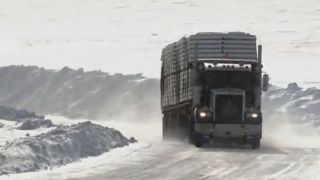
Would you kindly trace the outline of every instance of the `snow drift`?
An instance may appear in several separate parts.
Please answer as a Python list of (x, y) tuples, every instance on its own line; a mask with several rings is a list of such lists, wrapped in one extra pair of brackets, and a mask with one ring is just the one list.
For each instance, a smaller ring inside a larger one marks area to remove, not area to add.
[(35, 171), (41, 169), (47, 169), (55, 166), (59, 166), (76, 161), (89, 156), (97, 156), (114, 148), (126, 146), (130, 143), (137, 142), (133, 137), (129, 139), (125, 137), (118, 131), (114, 129), (105, 127), (88, 122), (83, 122), (75, 125), (67, 126), (59, 126), (51, 131), (39, 135), (17, 139), (1, 147), (0, 148), (0, 174), (17, 173), (31, 171)]

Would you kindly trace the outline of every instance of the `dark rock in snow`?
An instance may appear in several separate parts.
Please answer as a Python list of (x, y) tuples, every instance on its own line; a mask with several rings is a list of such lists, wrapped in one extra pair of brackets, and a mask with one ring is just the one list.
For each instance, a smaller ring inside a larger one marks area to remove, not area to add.
[(0, 106), (0, 119), (2, 119), (14, 121), (20, 122), (21, 120), (31, 118), (44, 119), (44, 116), (38, 116), (35, 112), (31, 112), (26, 110), (22, 110), (16, 109), (12, 107), (2, 106)]
[(295, 92), (300, 90), (303, 89), (299, 87), (297, 83), (289, 83), (286, 89), (288, 91), (289, 91)]
[(134, 143), (139, 142), (133, 137), (132, 136), (129, 140), (130, 143)]
[(89, 156), (97, 156), (114, 148), (126, 146), (130, 143), (136, 142), (135, 138), (128, 139), (125, 137), (118, 131), (112, 128), (106, 128), (99, 125), (93, 124), (90, 122), (84, 122), (70, 126), (61, 126), (49, 132), (34, 136), (22, 138), (6, 144), (0, 151), (0, 157), (2, 157), (0, 161), (0, 174), (13, 173), (17, 173), (49, 168), (53, 166), (61, 166)]
[(54, 126), (54, 125), (51, 120), (39, 119), (27, 119), (23, 121), (22, 120), (21, 126), (17, 129), (24, 130), (32, 130), (37, 129), (41, 127), (49, 128)]

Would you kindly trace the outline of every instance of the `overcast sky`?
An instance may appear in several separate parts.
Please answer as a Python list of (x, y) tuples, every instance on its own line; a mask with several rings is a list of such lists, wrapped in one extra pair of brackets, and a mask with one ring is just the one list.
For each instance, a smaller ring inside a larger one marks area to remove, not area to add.
[(167, 44), (178, 39), (182, 36), (202, 31), (245, 31), (258, 35), (258, 42), (264, 45), (264, 60), (265, 68), (274, 80), (281, 81), (307, 80), (314, 81), (320, 81), (319, 65), (320, 35), (320, 0), (309, 0), (307, 5), (305, 0), (276, 0), (272, 1), (258, 0), (226, 0), (222, 1), (214, 0), (177, 0), (173, 1), (157, 0), (0, 0), (0, 66), (15, 64), (34, 65), (57, 69), (66, 66), (74, 68), (82, 67), (86, 70), (100, 69), (112, 73), (118, 72), (125, 73), (142, 73), (149, 77), (158, 77), (160, 70), (160, 60), (161, 49)]

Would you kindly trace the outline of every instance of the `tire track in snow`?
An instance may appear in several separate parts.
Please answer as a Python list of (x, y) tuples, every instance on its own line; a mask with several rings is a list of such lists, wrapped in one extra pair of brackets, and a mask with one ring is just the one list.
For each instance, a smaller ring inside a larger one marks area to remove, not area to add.
[(270, 180), (278, 177), (285, 174), (287, 172), (295, 166), (298, 164), (296, 163), (289, 163), (286, 167), (280, 170), (275, 173), (274, 173), (269, 176), (264, 179), (266, 180)]

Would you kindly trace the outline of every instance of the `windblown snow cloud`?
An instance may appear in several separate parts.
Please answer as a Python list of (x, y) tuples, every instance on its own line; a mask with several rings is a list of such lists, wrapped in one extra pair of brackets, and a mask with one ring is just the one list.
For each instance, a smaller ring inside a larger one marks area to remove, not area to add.
[(127, 119), (146, 120), (160, 116), (160, 96), (159, 79), (144, 78), (141, 74), (129, 75), (118, 74), (112, 75), (99, 71), (93, 71), (85, 72), (81, 69), (75, 70), (65, 67), (58, 71), (48, 70), (42, 68), (31, 66), (11, 66), (0, 68), (0, 105), (11, 106), (34, 111), (44, 114), (57, 114), (67, 116), (73, 118), (95, 118), (120, 119), (129, 120)]

